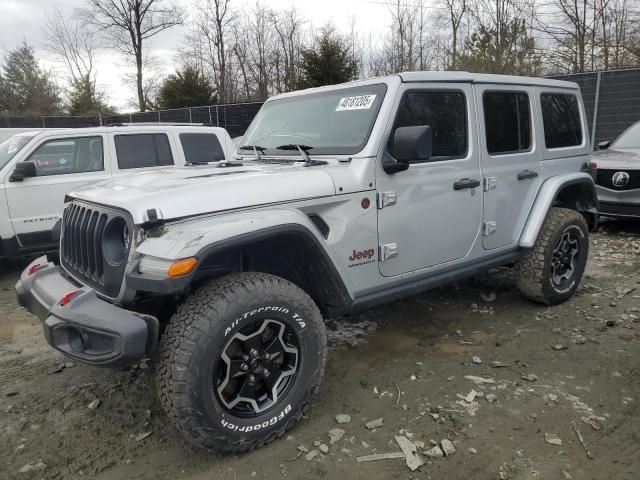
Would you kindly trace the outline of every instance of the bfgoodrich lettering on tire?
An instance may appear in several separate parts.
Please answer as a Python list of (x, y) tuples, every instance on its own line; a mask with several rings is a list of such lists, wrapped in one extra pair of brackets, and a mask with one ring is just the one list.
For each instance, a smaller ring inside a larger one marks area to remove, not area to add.
[(304, 407), (318, 388), (326, 360), (326, 335), (321, 314), (312, 299), (297, 286), (279, 277), (261, 273), (239, 273), (213, 280), (198, 289), (182, 304), (170, 322), (161, 341), (157, 383), (161, 404), (170, 418), (192, 443), (205, 449), (226, 452), (243, 452), (252, 450), (279, 437), (302, 416)]
[(585, 219), (580, 213), (573, 210), (562, 208), (551, 208), (533, 248), (529, 249), (516, 266), (516, 271), (519, 288), (524, 295), (535, 301), (547, 304), (556, 304), (564, 301), (573, 295), (579, 285), (586, 266), (589, 246), (588, 229)]

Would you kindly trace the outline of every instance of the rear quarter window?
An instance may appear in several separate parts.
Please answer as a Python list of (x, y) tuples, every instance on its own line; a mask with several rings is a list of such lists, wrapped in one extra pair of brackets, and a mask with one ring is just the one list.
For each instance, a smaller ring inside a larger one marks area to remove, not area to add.
[(174, 163), (168, 137), (164, 134), (126, 134), (115, 136), (115, 143), (119, 170), (173, 165)]
[(583, 140), (582, 127), (579, 104), (576, 96), (572, 94), (550, 93), (542, 93), (540, 98), (545, 140), (545, 144), (548, 149), (577, 146), (581, 145)]
[(217, 136), (212, 133), (181, 133), (179, 136), (185, 157), (186, 163), (204, 163), (220, 161), (225, 159), (224, 151)]

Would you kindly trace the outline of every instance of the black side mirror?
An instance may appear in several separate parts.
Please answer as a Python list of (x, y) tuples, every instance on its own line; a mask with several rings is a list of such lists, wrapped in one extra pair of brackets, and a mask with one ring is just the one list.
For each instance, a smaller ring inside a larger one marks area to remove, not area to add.
[(390, 161), (383, 164), (383, 168), (387, 173), (392, 174), (407, 170), (411, 162), (428, 161), (432, 155), (432, 134), (430, 126), (422, 125), (424, 126), (416, 126), (398, 127), (394, 133), (392, 149), (392, 155), (395, 159), (395, 162)]
[(611, 141), (607, 140), (606, 141), (602, 141), (598, 143), (598, 150), (603, 150), (608, 149), (611, 144)]
[(16, 163), (14, 170), (11, 175), (9, 179), (11, 182), (15, 182), (22, 181), (26, 178), (33, 177), (37, 176), (36, 164), (32, 161), (24, 161)]
[(432, 134), (431, 127), (426, 125), (414, 126), (400, 127), (395, 130), (393, 142), (393, 155), (396, 160), (408, 162), (425, 161), (430, 159), (432, 155)]

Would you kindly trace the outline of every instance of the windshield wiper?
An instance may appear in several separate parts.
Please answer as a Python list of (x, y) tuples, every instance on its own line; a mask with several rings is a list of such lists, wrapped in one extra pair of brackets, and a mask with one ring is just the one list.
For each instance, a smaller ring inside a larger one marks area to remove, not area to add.
[(276, 147), (276, 149), (281, 150), (288, 150), (292, 151), (297, 150), (299, 151), (305, 163), (305, 166), (309, 166), (326, 164), (329, 162), (316, 160), (312, 160), (308, 154), (308, 150), (315, 148), (307, 145), (299, 144), (286, 144)]
[(238, 148), (238, 150), (251, 150), (254, 152), (256, 160), (261, 161), (262, 159), (261, 153), (265, 151), (266, 149), (267, 148), (261, 146), (255, 145), (243, 145)]

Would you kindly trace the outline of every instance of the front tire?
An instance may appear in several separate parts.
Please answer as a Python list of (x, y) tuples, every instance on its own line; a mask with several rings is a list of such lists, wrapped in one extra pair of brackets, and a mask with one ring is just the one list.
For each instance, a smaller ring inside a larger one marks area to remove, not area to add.
[(584, 218), (579, 212), (570, 209), (553, 207), (549, 212), (533, 248), (529, 249), (524, 256), (516, 265), (516, 273), (519, 289), (525, 296), (534, 301), (549, 305), (558, 304), (568, 299), (574, 294), (580, 283), (585, 269), (589, 251), (588, 227)]
[(276, 276), (260, 273), (239, 273), (213, 280), (198, 289), (180, 306), (170, 322), (161, 340), (157, 379), (157, 384), (160, 401), (168, 416), (191, 443), (207, 450), (234, 453), (250, 451), (280, 437), (302, 417), (304, 408), (317, 389), (324, 371), (327, 351), (325, 327), (319, 309), (308, 295), (294, 284)]

